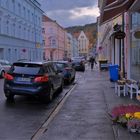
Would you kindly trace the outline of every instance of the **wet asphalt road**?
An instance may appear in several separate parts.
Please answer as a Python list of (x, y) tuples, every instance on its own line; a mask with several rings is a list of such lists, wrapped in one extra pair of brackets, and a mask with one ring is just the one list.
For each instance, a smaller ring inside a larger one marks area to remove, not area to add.
[[(63, 97), (73, 86), (74, 85), (65, 86), (63, 92), (56, 97), (52, 102), (48, 104), (41, 103), (37, 100), (39, 99), (32, 98), (29, 98), (25, 97), (15, 96), (15, 102), (9, 103), (7, 102), (3, 92), (3, 79), (0, 79), (0, 140), (30, 140), (31, 138), (40, 127), (46, 120), (47, 118), (55, 107), (56, 107), (59, 102)], [(82, 77), (82, 73), (77, 73), (76, 77), (76, 81), (77, 81)]]

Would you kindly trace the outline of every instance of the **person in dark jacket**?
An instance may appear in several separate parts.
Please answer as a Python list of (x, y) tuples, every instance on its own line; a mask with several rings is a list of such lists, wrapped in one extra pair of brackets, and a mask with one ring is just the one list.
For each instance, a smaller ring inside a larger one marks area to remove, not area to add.
[(94, 64), (95, 62), (96, 64), (95, 59), (93, 56), (90, 58), (91, 68), (91, 70), (93, 70)]

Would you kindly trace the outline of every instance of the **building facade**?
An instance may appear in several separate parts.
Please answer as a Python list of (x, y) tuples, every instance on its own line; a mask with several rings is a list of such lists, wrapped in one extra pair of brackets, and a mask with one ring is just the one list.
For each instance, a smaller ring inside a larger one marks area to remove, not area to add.
[(78, 57), (79, 56), (78, 51), (78, 41), (72, 34), (68, 33), (67, 32), (67, 37), (66, 48), (66, 52), (67, 56), (66, 54), (66, 59), (71, 59), (73, 57)]
[[(123, 77), (136, 79), (134, 75), (132, 77), (132, 68), (134, 72), (132, 65), (136, 59), (138, 60), (136, 51), (137, 45), (134, 46), (136, 47), (132, 47), (136, 41), (131, 33), (133, 29), (133, 23), (136, 21), (133, 19), (133, 13), (130, 14), (129, 9), (134, 5), (135, 1), (136, 0), (128, 0), (124, 1), (118, 0), (109, 0), (101, 1), (99, 0), (99, 6), (101, 15), (100, 16), (98, 22), (98, 49), (102, 54), (102, 51), (106, 52), (105, 56), (107, 60), (109, 60), (110, 63), (119, 65), (119, 67), (122, 73)], [(136, 27), (136, 23), (134, 26)], [(122, 32), (121, 33), (121, 34), (118, 33)]]
[(139, 0), (135, 0), (134, 4), (131, 6), (129, 10), (127, 15), (127, 19), (129, 22), (128, 27), (130, 32), (129, 37), (130, 42), (129, 43), (130, 49), (128, 51), (130, 55), (129, 60), (128, 58), (129, 62), (129, 72), (130, 78), (138, 81), (140, 80), (140, 2)]
[(20, 59), (27, 59), (33, 61), (38, 61), (42, 60), (42, 46), (41, 48), (42, 42), (42, 33), (41, 22), (43, 12), (40, 8), (40, 4), (35, 0), (0, 0), (0, 59), (4, 59), (9, 60), (11, 63)]
[(49, 60), (62, 60), (64, 58), (65, 54), (66, 44), (65, 46), (67, 35), (66, 37), (66, 32), (64, 28), (59, 25), (56, 21), (54, 21), (45, 15), (44, 14), (42, 19), (43, 23), (43, 29), (42, 27), (44, 49), (44, 59)]
[(81, 33), (79, 35), (78, 40), (78, 44), (79, 56), (83, 56), (87, 57), (89, 52), (89, 41), (84, 32), (82, 30)]

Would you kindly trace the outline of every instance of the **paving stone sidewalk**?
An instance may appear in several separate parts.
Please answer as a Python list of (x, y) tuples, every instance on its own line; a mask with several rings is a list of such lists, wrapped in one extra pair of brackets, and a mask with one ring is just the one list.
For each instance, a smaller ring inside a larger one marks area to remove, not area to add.
[(103, 71), (101, 72), (97, 69), (92, 71), (90, 70), (86, 70), (85, 73), (82, 73), (82, 78), (78, 81), (78, 85), (68, 98), (67, 100), (60, 111), (56, 116), (49, 126), (48, 129), (41, 138), (41, 140), (140, 140), (140, 135), (138, 134), (133, 134), (128, 132), (126, 128), (124, 128), (121, 126), (117, 125), (113, 125), (107, 114), (107, 112), (111, 110), (111, 108), (117, 105), (122, 104), (128, 104), (132, 103), (140, 105), (140, 103), (134, 99), (132, 101), (128, 96), (126, 97), (118, 97), (114, 92), (114, 83), (109, 82), (109, 72), (107, 71)]

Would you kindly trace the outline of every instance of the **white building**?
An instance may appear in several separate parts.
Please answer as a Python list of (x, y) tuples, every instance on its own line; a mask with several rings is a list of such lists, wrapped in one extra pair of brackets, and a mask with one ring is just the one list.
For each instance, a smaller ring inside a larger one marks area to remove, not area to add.
[(28, 59), (34, 61), (42, 60), (42, 47), (41, 49), (42, 41), (42, 27), (41, 29), (42, 23), (42, 16), (43, 12), (40, 8), (41, 5), (35, 0), (0, 0), (0, 59), (5, 59), (11, 61), (9, 62), (13, 62), (19, 59)]
[(87, 57), (89, 52), (89, 48), (88, 50), (89, 45), (89, 41), (84, 32), (82, 30), (78, 38), (78, 44), (79, 54), (80, 56), (84, 56)]

